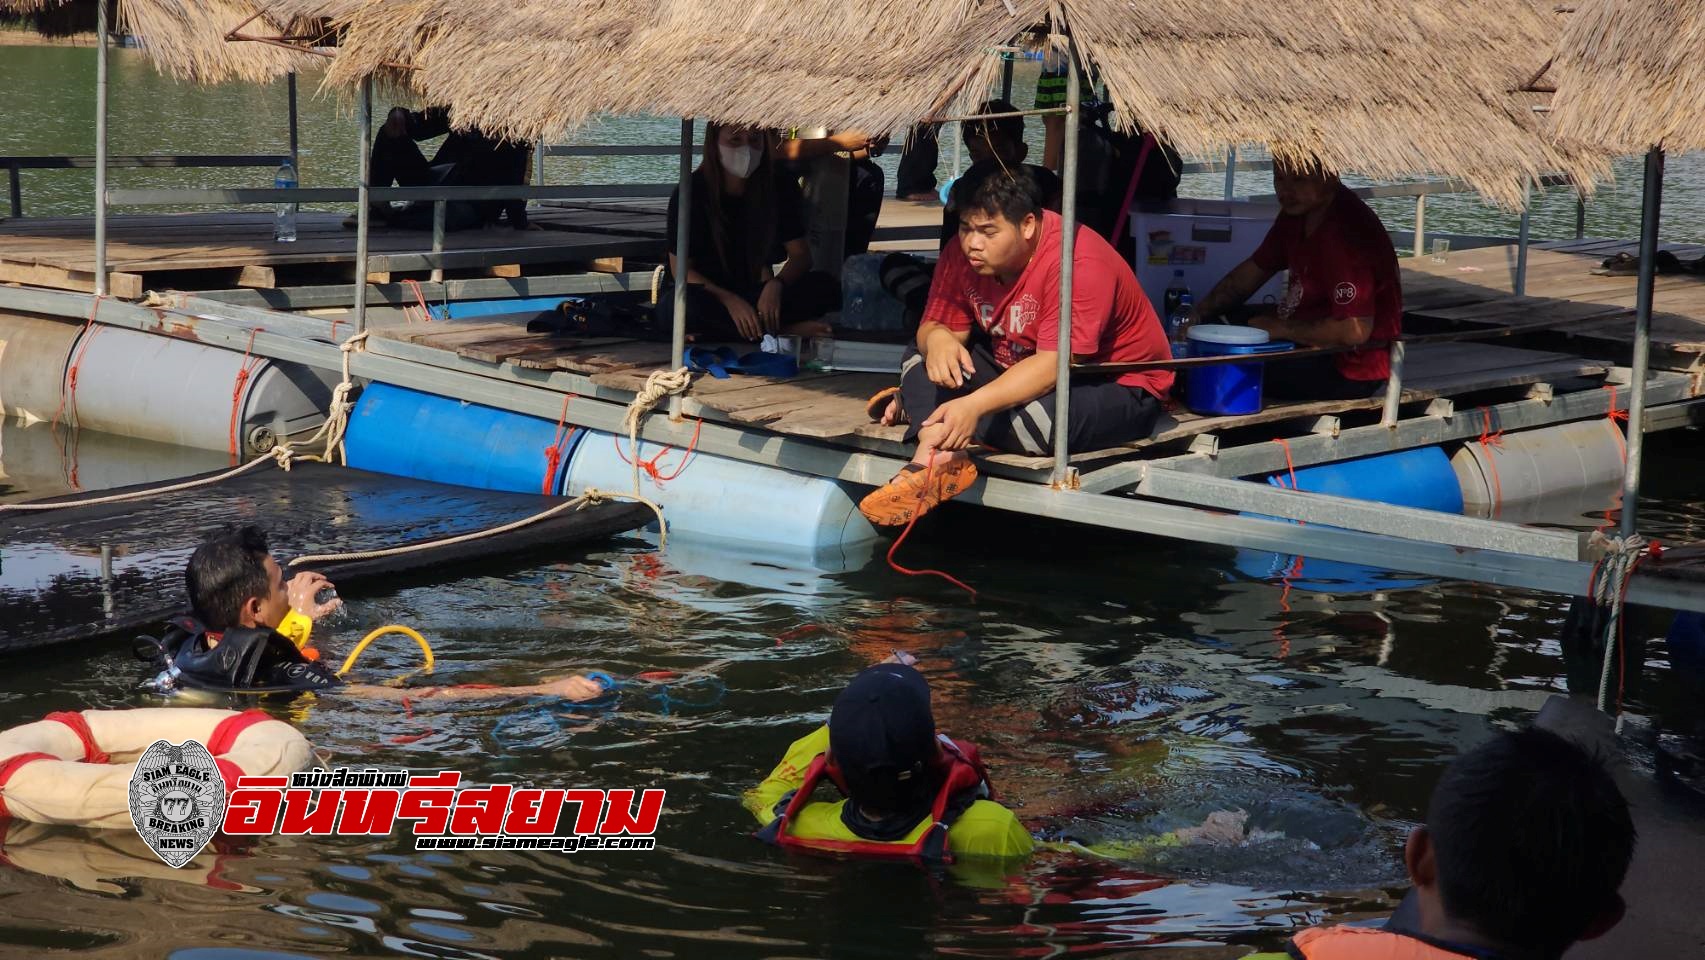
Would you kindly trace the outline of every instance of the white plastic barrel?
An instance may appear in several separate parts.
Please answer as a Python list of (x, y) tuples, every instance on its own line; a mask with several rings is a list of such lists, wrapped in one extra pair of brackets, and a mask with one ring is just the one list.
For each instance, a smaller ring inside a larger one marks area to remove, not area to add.
[[(862, 515), (848, 489), (834, 481), (694, 451), (679, 474), (661, 483), (642, 471), (640, 493), (662, 507), (671, 531), (724, 541), (737, 541), (779, 548), (809, 550), (874, 540), (877, 532)], [(563, 493), (576, 496), (588, 487), (624, 493), (633, 491), (633, 467), (622, 459), (611, 433), (588, 432), (574, 450)], [(667, 478), (681, 462), (684, 452), (677, 448), (663, 457), (658, 470)], [(656, 458), (662, 446), (642, 441), (640, 457)], [(621, 452), (631, 458), (625, 437), (621, 439)]]
[(78, 336), (81, 325), (33, 315), (0, 310), (0, 420), (17, 420), (25, 423), (51, 419), (59, 405), (62, 394), (63, 376), (69, 354)]
[(99, 324), (80, 335), (65, 372), (66, 390), (70, 392), (72, 366), (76, 367), (75, 422), (84, 429), (209, 450), (229, 450), (233, 411), (236, 407), (237, 453), (244, 458), (268, 451), (276, 440), (312, 431), (323, 421), (336, 377), (301, 365), (250, 357), (246, 363), (251, 373), (239, 384), (239, 371), (246, 366), (243, 353), (186, 340)]
[(1464, 444), (1450, 460), (1461, 487), (1465, 508), (1474, 513), (1490, 506), (1512, 505), (1584, 490), (1598, 490), (1615, 483), (1624, 475), (1623, 440), (1620, 429), (1608, 417), (1502, 435), (1500, 443), (1490, 446), (1472, 441)]

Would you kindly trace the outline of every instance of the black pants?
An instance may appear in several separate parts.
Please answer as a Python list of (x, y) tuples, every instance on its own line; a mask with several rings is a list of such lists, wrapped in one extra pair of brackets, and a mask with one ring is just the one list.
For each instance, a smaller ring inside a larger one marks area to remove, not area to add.
[(1387, 383), (1385, 379), (1375, 381), (1353, 380), (1345, 377), (1337, 368), (1333, 354), (1269, 362), (1264, 372), (1263, 394), (1266, 399), (1285, 401), (1335, 400), (1363, 399), (1383, 394)]
[[(841, 307), (841, 287), (837, 279), (824, 272), (812, 271), (784, 286), (782, 292), (781, 321), (784, 325), (816, 319)], [(688, 284), (686, 300), (686, 330), (689, 335), (703, 341), (740, 341), (745, 340), (720, 300), (699, 284)], [(671, 281), (661, 287), (655, 309), (655, 323), (668, 330), (673, 322), (674, 289)], [(749, 302), (756, 308), (756, 294)]]
[(853, 163), (849, 171), (847, 218), (844, 233), (844, 257), (867, 253), (879, 217), (884, 194), (885, 172), (868, 158)]
[[(1070, 391), (1067, 433), (1068, 449), (1076, 453), (1097, 450), (1149, 437), (1163, 409), (1159, 400), (1143, 389), (1121, 385), (1109, 379), (1093, 380), (1074, 378)], [(1001, 372), (987, 346), (976, 344), (970, 350), (975, 371), (962, 388), (943, 388), (930, 381), (922, 355), (915, 348), (908, 351), (902, 364), (901, 403), (910, 422), (905, 439), (914, 442), (922, 424), (943, 402), (969, 393), (997, 378)], [(979, 422), (974, 438), (980, 443), (1008, 452), (1041, 456), (1052, 454), (1054, 438), (1053, 421), (1055, 395), (1052, 391), (1041, 398), (1008, 410), (988, 415)]]
[[(407, 136), (391, 137), (382, 132), (375, 138), (370, 157), (370, 184), (375, 188), (447, 185), (516, 185), (524, 181), (516, 180), (514, 184), (474, 184), (461, 182), (454, 164), (430, 164), (415, 141)], [(512, 226), (520, 230), (527, 225), (525, 200), (470, 201), (460, 200), (446, 202), (446, 229), (453, 231), (481, 226), (507, 215)], [(409, 229), (432, 229), (433, 203), (425, 201), (414, 201), (400, 209), (393, 209), (389, 203), (374, 203), (371, 208), (374, 216), (393, 226)]]
[(918, 124), (913, 127), (907, 139), (898, 167), (896, 179), (896, 198), (902, 198), (915, 193), (936, 193), (936, 170), (939, 160), (939, 124)]

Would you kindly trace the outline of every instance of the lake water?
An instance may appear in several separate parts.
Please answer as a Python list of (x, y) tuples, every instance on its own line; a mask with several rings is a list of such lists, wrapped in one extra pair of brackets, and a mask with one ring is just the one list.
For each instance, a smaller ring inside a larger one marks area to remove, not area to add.
[[(919, 528), (902, 562), (948, 569), (980, 589), (977, 602), (938, 582), (901, 577), (874, 555), (841, 570), (794, 569), (708, 547), (626, 538), (557, 560), (495, 566), (455, 579), (347, 595), (349, 611), (323, 627), (321, 644), (337, 650), (378, 624), (406, 622), (433, 638), (443, 682), (523, 683), (572, 670), (711, 669), (720, 682), (555, 723), (528, 704), (501, 702), (455, 710), (327, 697), (275, 706), (337, 764), (459, 769), (471, 780), (669, 791), (655, 853), (416, 853), (406, 838), (270, 839), (211, 850), (185, 871), (168, 871), (125, 830), (103, 835), (8, 826), (0, 872), (0, 942), (20, 951), (221, 960), (309, 956), (720, 957), (1105, 955), (1144, 946), (1148, 957), (1212, 960), (1282, 943), (1294, 925), (1387, 912), (1402, 889), (1401, 843), (1447, 759), (1564, 688), (1563, 597), (1389, 574), (1327, 594), (1249, 578), (1233, 551), (951, 509)], [(998, 788), (1039, 836), (1126, 846), (1117, 860), (1049, 848), (1012, 870), (834, 862), (784, 855), (755, 842), (737, 796), (766, 772), (789, 742), (823, 721), (841, 684), (895, 649), (911, 650), (932, 682), (941, 727), (982, 744)], [(115, 152), (282, 150), (283, 89), (192, 89), (160, 80), (133, 55), (119, 54), (114, 69)], [(0, 728), (63, 709), (150, 705), (125, 642), (10, 657), (0, 687)], [(0, 120), (0, 152), (87, 152), (87, 50), (0, 49), (0, 84), (31, 91)], [(1699, 514), (1699, 436), (1682, 432), (1653, 439), (1643, 528), (1660, 537), (1688, 537)], [(1699, 701), (1656, 642), (1629, 693), (1635, 753), (1653, 728), (1690, 724)], [(330, 186), (348, 173), (353, 136), (329, 105), (306, 101), (304, 183)], [(1231, 807), (1282, 838), (1234, 847), (1144, 848), (1140, 841)], [(0, 493), (9, 498), (60, 492), (59, 464), (9, 433), (0, 454)], [(30, 175), (24, 197), (33, 212), (81, 212), (88, 181), (74, 172)], [(117, 171), (115, 184), (265, 183), (268, 172), (167, 173)], [(671, 123), (622, 121), (583, 138), (588, 142), (665, 142)], [(408, 649), (372, 650), (362, 667), (381, 677), (415, 665)], [(1701, 820), (1690, 814), (1663, 843), (1702, 844)], [(1482, 212), (1452, 228), (1484, 231), (1501, 222)], [(1588, 529), (1604, 520), (1597, 512), (1559, 519)], [(1634, 632), (1662, 634), (1658, 615)]]

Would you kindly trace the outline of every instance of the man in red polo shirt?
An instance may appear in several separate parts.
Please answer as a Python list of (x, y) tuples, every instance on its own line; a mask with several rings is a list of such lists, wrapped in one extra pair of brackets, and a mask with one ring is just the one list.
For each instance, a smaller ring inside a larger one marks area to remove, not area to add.
[(1379, 217), (1335, 175), (1319, 168), (1297, 169), (1275, 164), (1272, 173), (1281, 213), (1254, 254), (1225, 277), (1197, 307), (1196, 318), (1212, 318), (1236, 309), (1280, 269), (1289, 270), (1286, 294), (1275, 310), (1264, 310), (1250, 318), (1248, 324), (1268, 331), (1276, 338), (1308, 346), (1357, 348), (1347, 352), (1269, 363), (1264, 391), (1277, 400), (1359, 399), (1381, 392), (1389, 375), (1389, 344), (1401, 335), (1402, 307), (1399, 270), (1393, 245)]
[[(916, 348), (903, 360), (901, 383), (882, 420), (910, 424), (905, 439), (917, 442), (917, 454), (901, 473), (860, 503), (865, 516), (880, 525), (900, 525), (968, 488), (978, 474), (966, 451), (975, 443), (1032, 456), (1052, 453), (1055, 375), (1057, 362), (1062, 228), (1059, 216), (1045, 209), (1040, 187), (1026, 171), (1016, 170), (991, 175), (960, 208), (959, 235), (944, 246), (916, 339)], [(1170, 360), (1170, 346), (1157, 316), (1128, 265), (1102, 237), (1080, 225), (1075, 238), (1071, 347), (1073, 360), (1086, 363)], [(1174, 377), (1168, 369), (1072, 379), (1067, 428), (1068, 448), (1078, 451), (1098, 449), (1149, 436)]]

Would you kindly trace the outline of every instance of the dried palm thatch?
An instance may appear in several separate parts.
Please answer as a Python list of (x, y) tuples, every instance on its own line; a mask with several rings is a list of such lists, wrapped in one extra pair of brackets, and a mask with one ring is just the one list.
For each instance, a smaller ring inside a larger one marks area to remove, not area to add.
[(1554, 121), (1559, 131), (1619, 152), (1642, 152), (1654, 144), (1676, 152), (1705, 147), (1705, 64), (1699, 59), (1705, 48), (1705, 3), (1700, 0), (1584, 0), (1569, 18), (1549, 74), (1558, 88), (1554, 101)]
[[(257, 5), (246, 0), (120, 0), (113, 26), (134, 36), (161, 72), (185, 80), (208, 83), (238, 80), (265, 82), (311, 63), (323, 63), (323, 58), (274, 46), (228, 42), (225, 34), (257, 12)], [(96, 0), (0, 0), (0, 12), (23, 20), (48, 33), (94, 29)], [(253, 23), (253, 33), (286, 34), (292, 27), (291, 23), (262, 16)]]
[(558, 134), (599, 113), (650, 112), (774, 126), (819, 125), (894, 131), (956, 100), (962, 105), (985, 96), (994, 74), (990, 48), (1020, 41), (1030, 27), (1047, 21), (1069, 30), (1084, 62), (1105, 85), (1122, 121), (1157, 131), (1189, 154), (1217, 154), (1233, 143), (1267, 143), (1278, 157), (1382, 177), (1438, 173), (1463, 178), (1496, 202), (1519, 206), (1527, 178), (1564, 171), (1585, 185), (1608, 174), (1608, 156), (1590, 145), (1548, 137), (1521, 86), (1540, 68), (1561, 27), (1547, 0), (1114, 0), (956, 0), (922, 5), (890, 0), (529, 0), (502, 5), (458, 0), (277, 0), (281, 14), (331, 16), (345, 32), (327, 83), (342, 84), (408, 67), (408, 82), (424, 99), (450, 105), (457, 121), (524, 138)]

